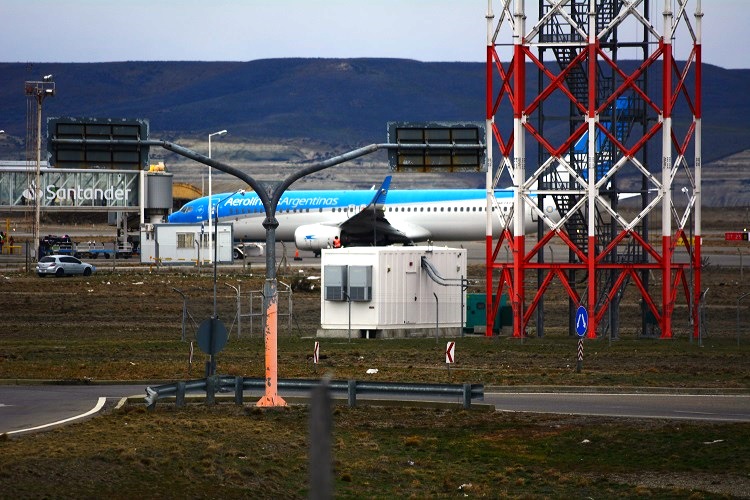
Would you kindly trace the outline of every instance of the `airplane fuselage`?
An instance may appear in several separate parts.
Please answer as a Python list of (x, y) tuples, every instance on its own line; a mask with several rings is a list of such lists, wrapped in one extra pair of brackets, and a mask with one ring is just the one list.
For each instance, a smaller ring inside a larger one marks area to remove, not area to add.
[[(437, 190), (389, 190), (382, 206), (382, 215), (388, 223), (413, 241), (478, 241), (484, 239), (486, 231), (486, 191), (481, 189), (441, 189)], [(279, 224), (276, 233), (277, 241), (298, 242), (297, 247), (304, 248), (304, 238), (308, 236), (299, 231), (316, 233), (315, 229), (335, 228), (365, 209), (373, 201), (374, 190), (349, 191), (331, 190), (290, 191), (283, 195), (277, 207), (276, 218)], [(223, 193), (211, 196), (215, 207), (218, 202), (218, 222), (233, 222), (234, 239), (244, 241), (265, 241), (265, 229), (261, 226), (266, 214), (258, 196), (253, 193)], [(190, 202), (169, 217), (169, 222), (190, 223), (208, 222), (208, 198), (204, 197)], [(507, 217), (513, 212), (513, 190), (495, 190), (497, 205), (494, 209)], [(524, 218), (525, 232), (536, 230), (536, 220), (528, 206)], [(501, 217), (492, 215), (494, 231), (499, 231), (503, 225)], [(545, 207), (545, 213), (557, 212), (550, 198)]]

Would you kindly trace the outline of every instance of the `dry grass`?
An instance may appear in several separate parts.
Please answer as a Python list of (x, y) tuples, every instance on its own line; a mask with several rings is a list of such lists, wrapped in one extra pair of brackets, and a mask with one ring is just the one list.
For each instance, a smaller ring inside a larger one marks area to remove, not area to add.
[[(750, 485), (746, 473), (750, 464), (750, 426), (734, 424), (679, 423), (612, 419), (529, 415), (455, 410), (363, 407), (354, 409), (338, 408), (333, 411), (333, 475), (336, 498), (439, 498), (460, 496), (544, 498), (553, 497), (633, 498), (637, 497), (684, 498), (694, 493), (700, 498), (741, 496)], [(309, 414), (305, 406), (266, 411), (234, 405), (205, 406), (199, 405), (180, 409), (161, 404), (154, 413), (133, 406), (90, 421), (49, 432), (0, 442), (0, 491), (18, 498), (128, 498), (145, 495), (154, 498), (218, 497), (301, 498), (309, 495), (308, 434)], [(704, 444), (719, 437), (725, 440), (715, 445)]]

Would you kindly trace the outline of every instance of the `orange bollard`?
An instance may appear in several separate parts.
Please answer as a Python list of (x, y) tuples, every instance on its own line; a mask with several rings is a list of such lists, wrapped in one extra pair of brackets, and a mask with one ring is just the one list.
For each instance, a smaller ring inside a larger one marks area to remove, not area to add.
[(269, 298), (266, 314), (265, 339), (265, 364), (266, 368), (265, 387), (265, 395), (255, 404), (260, 407), (269, 407), (288, 406), (282, 397), (278, 395), (277, 336), (277, 318), (278, 300), (277, 289), (275, 280), (269, 280), (266, 284), (266, 293)]

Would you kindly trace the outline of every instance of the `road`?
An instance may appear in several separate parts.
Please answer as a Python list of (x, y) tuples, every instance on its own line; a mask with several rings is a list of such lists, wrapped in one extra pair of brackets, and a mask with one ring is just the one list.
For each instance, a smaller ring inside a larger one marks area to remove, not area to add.
[[(675, 393), (533, 392), (508, 392), (485, 390), (484, 403), (493, 405), (497, 411), (568, 414), (598, 416), (710, 421), (715, 422), (750, 422), (750, 394), (719, 395)], [(119, 385), (0, 385), (0, 434), (7, 433), (11, 436), (50, 429), (92, 416), (104, 408), (114, 406), (122, 397), (133, 396), (144, 397), (146, 385), (141, 384)], [(245, 391), (245, 397), (261, 397), (260, 391)], [(282, 397), (293, 395), (280, 391)]]
[(545, 413), (590, 415), (616, 417), (651, 418), (737, 422), (750, 422), (750, 394), (720, 395), (673, 393), (606, 393), (602, 392), (590, 393), (556, 392), (495, 392), (485, 394), (485, 403), (493, 404), (498, 411)]

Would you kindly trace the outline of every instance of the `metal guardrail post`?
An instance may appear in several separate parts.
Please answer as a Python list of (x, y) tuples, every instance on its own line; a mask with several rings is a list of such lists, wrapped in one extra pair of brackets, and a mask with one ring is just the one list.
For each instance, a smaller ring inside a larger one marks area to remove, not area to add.
[(242, 405), (243, 401), (244, 379), (240, 376), (235, 377), (235, 385), (234, 383), (235, 391), (235, 404)]
[(472, 394), (471, 385), (467, 383), (463, 384), (463, 408), (466, 409), (470, 409), (471, 405)]
[(179, 408), (185, 406), (185, 401), (186, 383), (183, 381), (178, 381), (177, 384), (177, 389), (176, 393), (175, 406)]
[(352, 408), (356, 407), (356, 396), (357, 380), (348, 380), (348, 407)]

